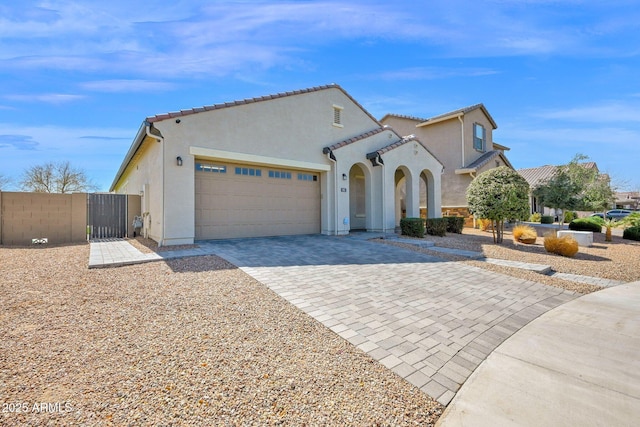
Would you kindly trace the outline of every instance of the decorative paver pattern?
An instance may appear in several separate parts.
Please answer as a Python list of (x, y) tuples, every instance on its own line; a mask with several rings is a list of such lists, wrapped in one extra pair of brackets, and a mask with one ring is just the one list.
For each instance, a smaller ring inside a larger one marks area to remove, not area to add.
[(200, 243), (203, 250), (209, 250), (233, 263), (258, 280), (402, 377), (446, 406), (474, 369), (503, 341), (539, 315), (578, 296), (561, 289), (503, 275), (460, 263), (445, 262), (438, 258), (401, 248), (345, 237), (308, 236), (232, 240)]

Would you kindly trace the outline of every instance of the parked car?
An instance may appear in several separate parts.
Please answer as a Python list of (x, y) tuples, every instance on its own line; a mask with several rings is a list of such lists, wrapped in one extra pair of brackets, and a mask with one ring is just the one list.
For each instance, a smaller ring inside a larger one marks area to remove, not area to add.
[(606, 212), (607, 218), (612, 219), (619, 220), (624, 218), (632, 213), (630, 210), (620, 209), (615, 209)]
[(604, 214), (602, 213), (594, 213), (589, 216), (591, 217), (598, 217), (602, 219), (604, 219)]

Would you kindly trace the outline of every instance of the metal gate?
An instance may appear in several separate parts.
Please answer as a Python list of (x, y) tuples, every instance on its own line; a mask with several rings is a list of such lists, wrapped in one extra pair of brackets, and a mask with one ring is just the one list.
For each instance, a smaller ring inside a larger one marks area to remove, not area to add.
[(126, 237), (127, 231), (127, 196), (123, 194), (88, 194), (88, 233), (90, 239), (115, 238), (122, 238)]

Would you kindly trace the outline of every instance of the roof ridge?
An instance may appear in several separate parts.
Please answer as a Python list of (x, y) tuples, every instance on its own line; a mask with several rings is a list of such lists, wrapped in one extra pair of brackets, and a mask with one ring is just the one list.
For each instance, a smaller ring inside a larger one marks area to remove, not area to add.
[(345, 146), (367, 138), (382, 132), (386, 130), (391, 130), (393, 131), (390, 127), (385, 125), (350, 138), (328, 146), (329, 150), (335, 150)]
[(388, 117), (394, 117), (403, 119), (407, 119), (422, 122), (426, 121), (429, 119), (422, 118), (415, 116), (399, 114), (391, 113), (387, 113), (382, 117), (381, 121)]
[[(164, 120), (198, 113), (208, 111), (265, 101), (303, 94), (315, 92), (328, 89), (335, 88), (339, 89), (355, 102), (363, 111), (368, 112), (356, 101), (339, 85), (334, 83), (324, 85), (273, 94), (233, 101), (209, 105), (173, 112), (169, 112), (147, 117), (146, 120), (148, 123), (152, 123)], [(378, 121), (371, 116), (376, 122)]]

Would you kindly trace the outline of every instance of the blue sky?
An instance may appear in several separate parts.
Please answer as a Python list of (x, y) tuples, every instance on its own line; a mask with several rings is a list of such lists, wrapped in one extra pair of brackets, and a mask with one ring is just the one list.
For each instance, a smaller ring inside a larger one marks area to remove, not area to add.
[(24, 0), (0, 4), (0, 174), (17, 182), (25, 168), (48, 161), (67, 160), (86, 171), (102, 190), (107, 190), (143, 119), (156, 114), (337, 82), (377, 118), (389, 113), (428, 117), (482, 102), (498, 124), (493, 140), (511, 148), (507, 155), (516, 169), (569, 162), (577, 152), (588, 156), (617, 181), (640, 190), (640, 1), (521, 0), (350, 1), (158, 1), (114, 0), (38, 1)]

